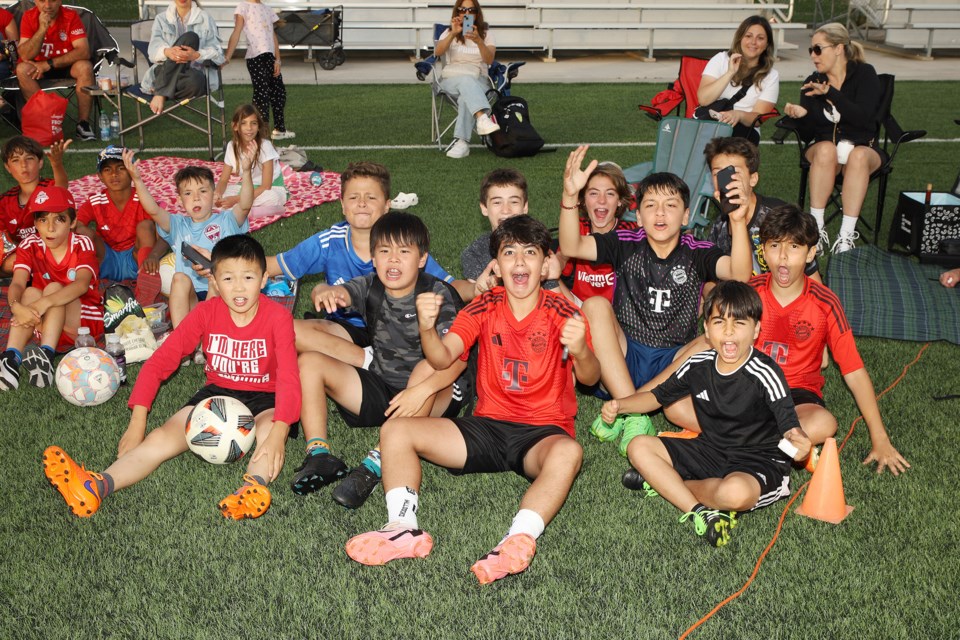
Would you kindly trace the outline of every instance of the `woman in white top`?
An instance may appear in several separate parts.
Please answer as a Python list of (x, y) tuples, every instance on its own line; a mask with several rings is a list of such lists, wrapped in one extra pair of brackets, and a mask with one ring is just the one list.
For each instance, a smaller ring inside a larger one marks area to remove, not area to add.
[[(489, 65), (494, 61), (495, 45), (492, 34), (483, 18), (482, 10), (476, 0), (457, 0), (453, 10), (450, 27), (442, 33), (435, 47), (436, 57), (444, 56), (440, 85), (443, 91), (457, 98), (458, 116), (454, 131), (455, 139), (445, 155), (452, 158), (461, 158), (469, 155), (469, 144), (474, 126), (480, 136), (487, 135), (499, 130), (499, 126), (489, 118), (490, 106), (485, 93), (490, 87), (487, 77)], [(474, 26), (468, 30), (463, 30), (463, 22), (466, 15), (474, 16)]]
[(744, 20), (737, 29), (730, 51), (720, 52), (710, 60), (703, 72), (697, 96), (700, 106), (707, 106), (719, 99), (735, 97), (743, 87), (748, 87), (746, 94), (733, 105), (733, 109), (720, 112), (718, 120), (734, 126), (734, 136), (744, 137), (755, 143), (759, 143), (759, 130), (753, 126), (758, 117), (773, 110), (779, 96), (779, 74), (773, 67), (775, 59), (772, 28), (766, 18), (759, 16), (751, 16)]

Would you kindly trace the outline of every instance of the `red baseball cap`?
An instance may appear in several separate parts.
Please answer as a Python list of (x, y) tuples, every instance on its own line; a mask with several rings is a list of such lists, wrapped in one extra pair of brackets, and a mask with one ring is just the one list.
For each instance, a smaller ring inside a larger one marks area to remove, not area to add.
[(70, 209), (76, 209), (74, 198), (68, 190), (57, 186), (38, 186), (34, 191), (28, 203), (28, 212), (32, 214), (38, 212), (60, 212)]

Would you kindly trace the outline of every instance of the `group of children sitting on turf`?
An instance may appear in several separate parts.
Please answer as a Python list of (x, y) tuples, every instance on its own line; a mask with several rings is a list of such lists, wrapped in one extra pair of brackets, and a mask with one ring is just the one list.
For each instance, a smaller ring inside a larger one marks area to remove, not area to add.
[[(357, 562), (372, 565), (429, 554), (434, 540), (418, 526), (421, 459), (460, 474), (511, 470), (531, 481), (504, 539), (471, 567), (481, 584), (523, 571), (531, 563), (539, 536), (564, 503), (582, 463), (582, 450), (575, 438), (576, 388), (608, 399), (590, 431), (603, 440), (617, 440), (633, 467), (622, 477), (626, 487), (664, 496), (715, 547), (727, 543), (737, 515), (788, 496), (791, 464), (814, 464), (810, 450), (837, 431), (837, 422), (823, 404), (821, 364), (825, 346), (830, 349), (866, 420), (873, 446), (867, 459), (897, 474), (910, 466), (889, 442), (872, 389), (839, 301), (813, 277), (818, 230), (812, 217), (791, 205), (772, 206), (754, 192), (758, 177), (756, 147), (740, 139), (716, 139), (706, 153), (713, 173), (732, 165), (737, 172), (725, 196), (737, 207), (725, 218), (715, 245), (681, 233), (689, 214), (689, 190), (674, 174), (651, 174), (636, 192), (638, 225), (621, 222), (632, 196), (621, 171), (611, 163), (585, 162), (587, 147), (579, 147), (567, 158), (560, 206), (558, 247), (543, 224), (528, 214), (526, 180), (513, 169), (490, 172), (481, 185), (480, 206), (493, 231), (463, 251), (463, 280), (454, 281), (429, 256), (429, 232), (419, 217), (390, 210), (388, 171), (375, 163), (352, 163), (341, 176), (343, 221), (278, 255), (267, 257), (257, 241), (241, 233), (251, 190), (249, 159), (243, 161), (243, 182), (238, 209), (220, 214), (221, 236), (212, 251), (212, 273), (190, 269), (193, 275), (208, 277), (213, 295), (194, 307), (142, 368), (128, 403), (133, 412), (114, 463), (102, 473), (87, 472), (56, 445), (43, 452), (45, 474), (77, 516), (91, 516), (110, 493), (140, 481), (163, 462), (187, 450), (182, 428), (193, 405), (212, 395), (232, 395), (247, 405), (257, 420), (257, 447), (240, 488), (218, 504), (225, 517), (257, 518), (271, 506), (269, 484), (281, 474), (289, 426), (300, 420), (308, 450), (292, 481), (293, 492), (304, 495), (338, 481), (333, 499), (356, 509), (382, 481), (387, 505), (387, 525), (349, 540), (345, 551)], [(213, 177), (176, 178), (187, 217), (159, 212), (138, 175), (131, 153), (122, 159), (144, 207), (161, 230), (202, 226), (213, 216)], [(206, 358), (207, 384), (163, 425), (146, 434), (147, 415), (160, 386), (199, 345)], [(327, 317), (298, 320), (259, 292), (273, 273), (295, 278), (322, 272), (327, 280), (310, 294), (315, 309)], [(349, 426), (381, 427), (379, 444), (351, 471), (328, 444), (328, 397)], [(38, 272), (21, 263), (22, 243), (10, 295), (17, 327), (37, 327), (24, 310), (46, 294)], [(42, 202), (36, 208), (40, 240), (55, 261), (60, 234), (74, 243), (72, 208), (60, 202), (49, 234)], [(657, 436), (646, 414), (659, 408), (684, 431)], [(797, 449), (793, 461), (777, 447), (783, 437)], [(705, 336), (697, 336), (701, 313)]]

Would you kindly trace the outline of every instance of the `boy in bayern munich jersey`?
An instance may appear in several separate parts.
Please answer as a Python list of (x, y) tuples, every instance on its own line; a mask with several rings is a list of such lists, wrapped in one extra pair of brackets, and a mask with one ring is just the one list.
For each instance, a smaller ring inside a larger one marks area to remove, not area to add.
[(810, 441), (800, 426), (783, 373), (771, 358), (753, 347), (761, 328), (762, 305), (759, 296), (748, 284), (732, 281), (720, 282), (704, 300), (705, 332), (712, 349), (690, 356), (668, 380), (652, 390), (605, 403), (601, 414), (610, 421), (621, 411), (648, 413), (688, 397), (704, 430), (697, 439), (668, 439), (641, 435), (630, 442), (627, 453), (633, 468), (624, 475), (625, 486), (646, 490), (648, 495), (661, 495), (683, 513), (679, 522), (693, 521), (696, 534), (715, 547), (728, 543), (731, 529), (737, 525), (737, 512), (761, 508), (789, 495), (790, 459), (777, 447), (781, 437), (797, 448), (796, 458), (801, 459), (810, 451)]
[[(606, 392), (613, 398), (628, 397), (674, 362), (702, 349), (702, 341), (696, 341), (701, 290), (704, 283), (725, 279), (748, 280), (751, 274), (750, 245), (742, 206), (730, 214), (733, 242), (731, 255), (727, 256), (710, 243), (698, 241), (681, 230), (688, 220), (689, 189), (682, 179), (670, 173), (655, 173), (644, 179), (638, 189), (638, 216), (642, 230), (617, 230), (604, 234), (580, 235), (577, 196), (598, 164), (595, 159), (581, 169), (588, 146), (581, 146), (570, 154), (565, 168), (559, 227), (560, 248), (565, 257), (612, 264), (618, 279), (612, 304), (602, 295), (585, 300), (582, 309), (592, 328), (596, 355), (603, 364), (601, 376)], [(619, 450), (624, 456), (630, 439), (642, 433), (653, 434), (653, 425), (646, 416), (628, 416), (608, 425), (599, 417), (590, 430), (602, 440), (614, 440), (623, 434)]]
[[(102, 299), (98, 287), (98, 267), (92, 240), (72, 232), (76, 222), (74, 200), (68, 190), (55, 186), (41, 186), (35, 189), (26, 209), (36, 225), (36, 234), (29, 236), (17, 246), (13, 278), (8, 290), (8, 300), (12, 317), (6, 350), (0, 358), (0, 390), (16, 389), (19, 385), (19, 368), (22, 363), (29, 376), (30, 383), (39, 387), (51, 386), (54, 376), (53, 360), (56, 350), (64, 351), (72, 346), (79, 327), (87, 327), (96, 339), (104, 332)], [(32, 346), (23, 351), (31, 336), (37, 337), (40, 347)]]
[(482, 585), (526, 569), (536, 551), (536, 540), (560, 509), (582, 464), (582, 449), (574, 438), (574, 421), (577, 409), (573, 378), (590, 385), (599, 379), (599, 363), (593, 352), (587, 323), (577, 315), (577, 308), (562, 296), (542, 289), (539, 283), (546, 278), (550, 235), (545, 226), (530, 216), (521, 215), (504, 220), (491, 235), (490, 252), (496, 260), (496, 274), (504, 284), (478, 296), (459, 313), (448, 333), (441, 339), (434, 325), (442, 302), (436, 293), (420, 294), (416, 307), (425, 359), (437, 370), (446, 369), (458, 359), (465, 360), (473, 344), (478, 345), (478, 402), (474, 416), (461, 418), (401, 418), (389, 420), (381, 429), (384, 485), (389, 523), (381, 529), (356, 536), (345, 545), (348, 556), (365, 565), (380, 565), (399, 558), (425, 558), (433, 547), (433, 538), (418, 526), (418, 494), (421, 476), (420, 458), (447, 469), (456, 474), (514, 471), (532, 481), (505, 538), (471, 568)]
[[(143, 365), (128, 402), (132, 414), (128, 428), (120, 440), (117, 460), (102, 473), (92, 473), (74, 462), (61, 447), (49, 446), (43, 453), (44, 473), (76, 516), (89, 517), (98, 510), (105, 496), (143, 480), (164, 462), (188, 451), (183, 429), (193, 406), (213, 396), (230, 396), (242, 402), (255, 417), (256, 450), (249, 463), (242, 487), (218, 503), (223, 516), (232, 519), (255, 518), (264, 514), (272, 501), (266, 485), (280, 474), (284, 459), (284, 447), (290, 425), (299, 419), (301, 400), (300, 383), (291, 314), (282, 306), (259, 292), (266, 285), (265, 256), (261, 245), (248, 235), (233, 235), (219, 241), (212, 251), (213, 274), (220, 294), (196, 306)], [(181, 359), (194, 351), (199, 342), (206, 356), (206, 385), (160, 426), (145, 436), (147, 416), (162, 382), (179, 369)]]

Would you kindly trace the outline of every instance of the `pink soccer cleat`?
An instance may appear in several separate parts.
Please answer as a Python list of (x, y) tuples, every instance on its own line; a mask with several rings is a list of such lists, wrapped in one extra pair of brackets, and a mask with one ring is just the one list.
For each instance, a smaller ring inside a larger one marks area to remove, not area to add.
[(521, 533), (509, 536), (489, 553), (474, 563), (470, 570), (477, 576), (480, 584), (487, 584), (511, 575), (523, 572), (529, 565), (536, 551), (536, 540), (528, 534)]
[(392, 528), (388, 526), (382, 529), (358, 535), (350, 539), (347, 543), (345, 549), (349, 557), (359, 563), (370, 566), (381, 566), (395, 559), (408, 558), (424, 558), (432, 551), (433, 540), (429, 533), (422, 530), (408, 527), (396, 527)]

